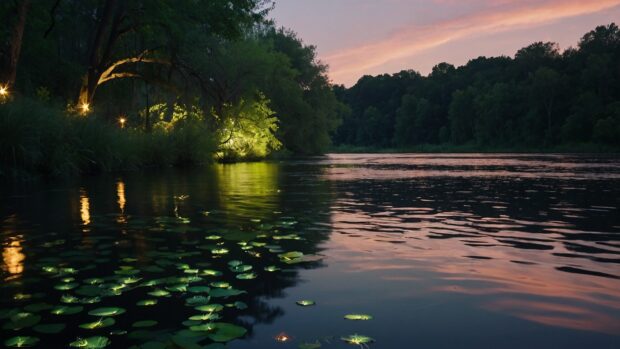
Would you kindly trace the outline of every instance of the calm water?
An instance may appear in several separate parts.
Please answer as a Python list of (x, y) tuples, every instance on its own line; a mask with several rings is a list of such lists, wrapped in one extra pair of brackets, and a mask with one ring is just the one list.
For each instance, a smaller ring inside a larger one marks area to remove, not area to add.
[[(338, 155), (292, 162), (219, 165), (194, 171), (97, 177), (68, 183), (22, 185), (2, 188), (0, 200), (2, 255), (0, 314), (3, 341), (16, 336), (37, 337), (41, 348), (64, 348), (79, 338), (105, 336), (113, 348), (217, 348), (212, 339), (225, 340), (248, 332), (227, 344), (226, 348), (295, 348), (304, 343), (319, 343), (322, 348), (356, 348), (340, 339), (356, 333), (374, 338), (373, 348), (620, 348), (620, 158), (560, 155), (380, 155)], [(373, 316), (369, 321), (346, 321), (343, 316), (354, 312)], [(96, 322), (109, 324), (114, 318), (114, 325), (92, 329), (79, 328), (81, 324)], [(94, 310), (110, 307), (121, 314), (88, 315)], [(207, 312), (195, 308), (211, 304), (222, 304), (222, 310)], [(314, 306), (298, 306), (297, 300), (315, 300)], [(290, 339), (282, 344), (274, 338), (285, 332)], [(157, 305), (136, 305), (143, 300), (157, 300)], [(215, 322), (223, 325), (195, 327)]]

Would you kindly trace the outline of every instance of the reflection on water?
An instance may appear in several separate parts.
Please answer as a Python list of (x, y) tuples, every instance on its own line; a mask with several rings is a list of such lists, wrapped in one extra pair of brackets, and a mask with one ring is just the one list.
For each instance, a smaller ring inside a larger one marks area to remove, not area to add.
[[(73, 290), (56, 290), (61, 278), (42, 274), (42, 268), (52, 265), (80, 268), (74, 276), (78, 283), (90, 278), (104, 278), (108, 286), (133, 265), (144, 282), (187, 277), (185, 270), (223, 269), (221, 280), (248, 293), (228, 300), (222, 321), (237, 323), (250, 331), (244, 339), (228, 343), (227, 348), (294, 348), (303, 342), (320, 343), (322, 348), (348, 348), (339, 338), (357, 333), (374, 337), (376, 348), (485, 348), (620, 348), (620, 162), (617, 158), (568, 155), (421, 155), (337, 155), (289, 162), (218, 165), (198, 171), (87, 179), (72, 187), (51, 191), (37, 189), (13, 191), (1, 199), (4, 279), (20, 274), (19, 283), (3, 285), (0, 308), (22, 308), (31, 303), (13, 303), (15, 294), (45, 292), (44, 298), (30, 301), (56, 304)], [(137, 308), (135, 303), (150, 297), (148, 287), (123, 287), (121, 297), (104, 298), (98, 305), (82, 304), (88, 310), (100, 306), (122, 306), (128, 310), (111, 330), (126, 330), (135, 320), (156, 319), (159, 325), (148, 331), (149, 339), (164, 343), (195, 313), (183, 302), (194, 295), (176, 283), (161, 288), (172, 295), (160, 298), (157, 306), (150, 309)], [(86, 313), (64, 318), (69, 330), (45, 339), (61, 348), (77, 336), (109, 335), (110, 328), (91, 333), (76, 327), (90, 318)], [(323, 256), (321, 262), (289, 266), (280, 265), (278, 248)], [(231, 273), (229, 263), (237, 260), (252, 266), (256, 279), (240, 280)], [(112, 336), (113, 347), (127, 347), (147, 341), (139, 336)], [(342, 316), (349, 313), (369, 313), (372, 321), (343, 321)], [(70, 204), (79, 190), (81, 225)], [(300, 307), (294, 303), (302, 298), (316, 301), (316, 307)], [(228, 255), (213, 255), (213, 249), (229, 249)], [(266, 267), (276, 265), (282, 270), (275, 273), (265, 272)], [(45, 324), (60, 321), (42, 313)], [(242, 301), (248, 308), (236, 309), (235, 301)], [(33, 335), (30, 329), (21, 329), (18, 335)], [(222, 235), (222, 240), (207, 240), (211, 235)], [(90, 234), (76, 234), (87, 225)]]
[(21, 240), (21, 236), (18, 236), (11, 238), (6, 242), (4, 244), (2, 253), (4, 265), (3, 269), (14, 277), (19, 275), (23, 272), (24, 268), (24, 263), (25, 256), (22, 252)]
[(80, 215), (83, 225), (88, 225), (91, 223), (90, 218), (91, 220), (90, 213), (90, 202), (89, 198), (86, 193), (86, 192), (83, 188), (81, 189), (80, 190)]

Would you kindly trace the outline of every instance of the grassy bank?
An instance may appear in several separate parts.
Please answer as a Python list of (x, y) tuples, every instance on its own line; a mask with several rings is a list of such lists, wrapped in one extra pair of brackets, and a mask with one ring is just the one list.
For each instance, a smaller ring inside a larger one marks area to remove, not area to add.
[(124, 170), (132, 170), (144, 168), (194, 165), (212, 161), (216, 146), (214, 139), (202, 123), (189, 121), (178, 123), (172, 128), (166, 130), (156, 129), (148, 133), (141, 130), (128, 128), (122, 129), (116, 124), (93, 115), (86, 117), (66, 113), (59, 108), (28, 99), (19, 99), (0, 105), (0, 177), (18, 177), (39, 175), (65, 176)]
[(611, 146), (592, 143), (580, 143), (576, 144), (569, 144), (546, 147), (521, 147), (517, 146), (509, 147), (485, 147), (473, 144), (460, 145), (446, 144), (426, 144), (408, 148), (395, 148), (389, 147), (385, 148), (373, 147), (365, 147), (345, 145), (334, 146), (329, 151), (333, 153), (604, 153), (609, 154), (616, 153), (620, 153), (620, 148)]

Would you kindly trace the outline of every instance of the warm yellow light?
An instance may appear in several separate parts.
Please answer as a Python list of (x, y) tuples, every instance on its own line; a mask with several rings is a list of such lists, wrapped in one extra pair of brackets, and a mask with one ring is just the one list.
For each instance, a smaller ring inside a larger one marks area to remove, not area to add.
[(279, 334), (275, 337), (275, 339), (276, 341), (281, 342), (286, 342), (290, 340), (291, 338), (290, 336), (283, 332)]
[(0, 85), (0, 97), (5, 97), (9, 95), (8, 87), (4, 85)]
[(87, 114), (90, 110), (90, 104), (85, 102), (80, 105), (81, 112), (84, 114)]
[(6, 271), (7, 271), (11, 274), (22, 274), (24, 266), (23, 263), (25, 256), (22, 252), (22, 248), (20, 240), (14, 240), (7, 244), (6, 244), (2, 252), (3, 259)]
[(124, 128), (126, 121), (127, 121), (125, 117), (120, 117), (119, 120), (119, 122), (121, 126), (121, 128)]
[(80, 214), (83, 224), (86, 225), (90, 224), (91, 220), (90, 219), (90, 204), (89, 199), (85, 192), (86, 191), (81, 191), (80, 196)]

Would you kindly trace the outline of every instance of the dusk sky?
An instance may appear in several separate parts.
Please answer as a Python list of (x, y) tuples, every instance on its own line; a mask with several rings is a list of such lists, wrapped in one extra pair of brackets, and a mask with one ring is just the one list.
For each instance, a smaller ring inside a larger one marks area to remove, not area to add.
[(458, 66), (477, 56), (513, 55), (518, 49), (536, 41), (551, 41), (559, 43), (561, 49), (576, 45), (583, 34), (598, 25), (620, 22), (620, 0), (278, 0), (272, 15), (278, 25), (293, 29), (308, 44), (316, 45), (320, 60), (330, 66), (329, 75), (333, 82), (351, 86), (364, 74), (375, 75), (385, 73), (393, 73), (406, 69), (414, 69), (426, 75), (437, 62), (448, 62)]

